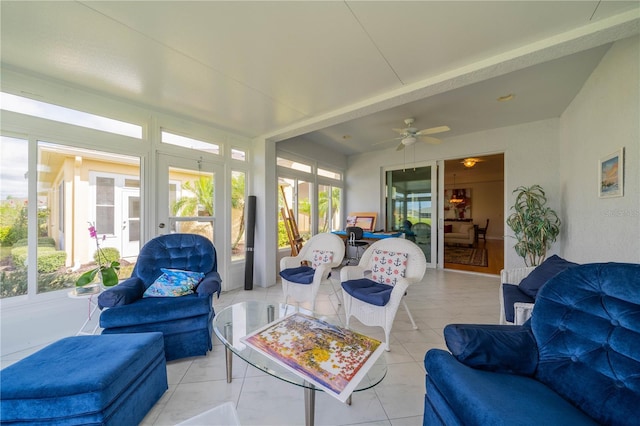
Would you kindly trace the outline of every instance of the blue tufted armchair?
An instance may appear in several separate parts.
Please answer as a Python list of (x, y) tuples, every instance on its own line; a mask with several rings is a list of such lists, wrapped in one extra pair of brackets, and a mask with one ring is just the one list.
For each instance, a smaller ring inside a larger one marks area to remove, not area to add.
[[(221, 279), (217, 271), (216, 251), (212, 243), (204, 237), (193, 234), (169, 234), (157, 237), (151, 240), (141, 249), (131, 277), (100, 294), (98, 301), (99, 309), (110, 308), (102, 311), (100, 318), (100, 326), (104, 329), (102, 334), (131, 333), (158, 331), (163, 333), (166, 360), (170, 360), (188, 357), (205, 355), (212, 347), (212, 321), (214, 314), (212, 303), (213, 294), (221, 291)], [(144, 293), (163, 273), (162, 269), (168, 269), (203, 273), (204, 277), (196, 286), (193, 293), (177, 297), (143, 297)]]
[(499, 325), (458, 324), (445, 326), (444, 335), (449, 352), (438, 349), (430, 349), (425, 356), (426, 386), (424, 425), (612, 425), (637, 425), (640, 417), (640, 264), (603, 263), (576, 266), (561, 272), (545, 284), (537, 295), (531, 319), (521, 326)]

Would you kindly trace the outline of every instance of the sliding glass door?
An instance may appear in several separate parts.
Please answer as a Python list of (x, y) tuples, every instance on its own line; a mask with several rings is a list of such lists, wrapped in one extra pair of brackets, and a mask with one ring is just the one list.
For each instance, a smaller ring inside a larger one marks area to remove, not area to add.
[(408, 169), (385, 170), (385, 230), (405, 231), (405, 237), (413, 241), (423, 250), (429, 267), (435, 267), (437, 259), (436, 253), (437, 233), (437, 169), (435, 161), (414, 168)]

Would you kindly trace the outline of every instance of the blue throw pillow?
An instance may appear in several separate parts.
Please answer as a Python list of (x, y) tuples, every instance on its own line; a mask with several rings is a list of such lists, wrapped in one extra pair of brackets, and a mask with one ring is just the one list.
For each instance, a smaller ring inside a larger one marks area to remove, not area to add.
[(541, 287), (549, 280), (568, 268), (578, 266), (578, 264), (566, 260), (556, 255), (553, 255), (545, 260), (545, 261), (534, 269), (528, 276), (523, 279), (519, 285), (520, 290), (527, 295), (535, 299), (536, 296)]
[(204, 278), (204, 273), (198, 272), (170, 269), (161, 268), (163, 274), (155, 280), (155, 281), (144, 293), (143, 297), (177, 297), (185, 295), (192, 294), (196, 285)]
[(457, 360), (466, 365), (481, 370), (529, 376), (533, 375), (537, 368), (538, 356), (537, 345), (529, 326), (458, 324), (450, 324), (445, 327), (444, 334), (446, 345)]

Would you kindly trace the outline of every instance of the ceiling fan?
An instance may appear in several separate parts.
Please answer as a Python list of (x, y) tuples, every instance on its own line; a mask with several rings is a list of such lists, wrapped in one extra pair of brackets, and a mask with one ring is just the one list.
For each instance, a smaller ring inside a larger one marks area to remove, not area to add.
[(442, 141), (434, 137), (428, 136), (435, 134), (445, 132), (451, 129), (447, 126), (441, 126), (420, 130), (412, 126), (416, 119), (412, 118), (408, 118), (403, 121), (407, 127), (400, 129), (394, 128), (393, 130), (400, 134), (399, 138), (394, 138), (394, 140), (400, 140), (400, 143), (396, 149), (398, 151), (403, 149), (407, 146), (414, 144), (418, 140), (428, 143), (435, 144), (441, 143)]

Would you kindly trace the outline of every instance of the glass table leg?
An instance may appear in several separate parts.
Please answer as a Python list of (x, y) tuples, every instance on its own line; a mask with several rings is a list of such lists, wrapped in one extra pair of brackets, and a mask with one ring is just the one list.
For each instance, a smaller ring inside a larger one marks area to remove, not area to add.
[[(233, 354), (231, 350), (228, 345), (225, 345), (225, 353), (226, 369), (227, 383), (232, 383), (232, 360)], [(230, 322), (225, 324), (224, 329), (225, 338), (231, 345), (233, 337), (232, 325)]]
[(315, 412), (315, 386), (309, 382), (305, 381), (304, 395), (305, 403), (305, 426), (314, 426)]

